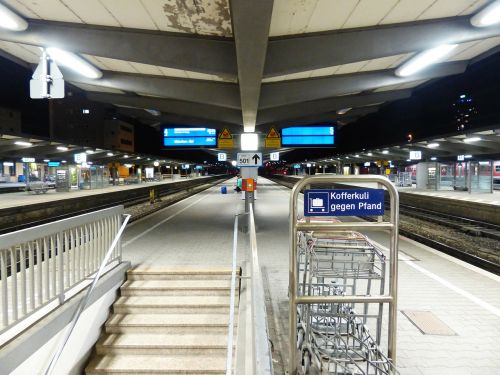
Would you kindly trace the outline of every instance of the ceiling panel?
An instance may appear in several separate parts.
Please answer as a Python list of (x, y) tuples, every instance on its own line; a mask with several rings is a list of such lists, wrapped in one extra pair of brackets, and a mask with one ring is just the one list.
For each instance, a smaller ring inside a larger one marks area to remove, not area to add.
[(181, 78), (188, 78), (204, 80), (217, 81), (234, 82), (215, 75), (193, 72), (170, 68), (121, 60), (89, 55), (83, 55), (86, 59), (99, 68), (103, 70), (108, 70), (120, 72), (145, 74), (150, 75), (156, 75)]
[(274, 82), (315, 77), (321, 77), (339, 74), (346, 74), (367, 71), (390, 69), (395, 67), (412, 55), (413, 54), (400, 54), (376, 59), (368, 60), (347, 64), (301, 72), (280, 76), (272, 77), (263, 79), (263, 82)]
[(227, 0), (196, 0), (176, 1), (154, 0), (142, 0), (142, 3), (159, 29), (163, 31), (169, 31), (193, 33), (207, 35), (232, 36), (231, 22), (229, 4)]
[(419, 20), (457, 16), (473, 13), (486, 4), (489, 0), (274, 0), (274, 4), (270, 32), (270, 36), (278, 36), (327, 31), (340, 29), (375, 26), (381, 24), (388, 24), (408, 22)]
[(26, 62), (35, 64), (40, 61), (41, 51), (38, 47), (35, 47), (27, 45), (8, 42), (4, 41), (0, 41), (0, 49)]
[(121, 25), (114, 16), (110, 12), (107, 8), (103, 6), (100, 0), (87, 0), (83, 1), (79, 0), (63, 0), (66, 5), (86, 23), (90, 24), (108, 26), (114, 27), (118, 27)]
[(418, 17), (419, 20), (436, 18), (449, 17), (461, 15), (470, 14), (477, 10), (479, 8), (487, 3), (487, 0), (437, 0)]
[(5, 3), (9, 5), (27, 18), (39, 18), (49, 20), (55, 20), (63, 22), (73, 22), (82, 23), (82, 21), (67, 5), (60, 0), (42, 0), (44, 1), (36, 0), (6, 0)]
[(448, 60), (451, 61), (462, 60), (466, 60), (471, 59), (493, 48), (500, 45), (500, 37), (496, 37), (494, 38), (490, 38), (479, 41), (472, 42), (466, 43), (459, 45), (454, 53)]
[(327, 30), (331, 30), (340, 29), (356, 6), (359, 1), (345, 0), (319, 0), (315, 8), (306, 31), (309, 32), (317, 32)]
[(86, 55), (82, 55), (94, 63), (98, 63), (97, 65), (100, 69), (131, 73), (137, 73), (137, 70), (127, 61), (102, 57), (98, 56)]
[(163, 73), (157, 66), (153, 65), (146, 64), (134, 62), (129, 62), (129, 63), (138, 73), (152, 75), (163, 75)]
[(31, 0), (4, 0), (8, 5), (25, 17), (30, 18), (76, 23), (83, 23), (106, 26), (177, 32), (192, 33), (207, 35), (232, 36), (230, 12), (228, 0), (188, 0), (184, 1), (164, 0)]
[(142, 4), (140, 0), (122, 0), (118, 1), (114, 0), (100, 0), (102, 4), (113, 16), (119, 22), (120, 26), (125, 27), (142, 29), (159, 30), (147, 10)]
[(433, 4), (437, 0), (400, 0), (385, 17), (379, 24), (390, 24), (395, 23), (408, 22), (416, 20), (427, 8)]
[(163, 75), (170, 77), (187, 78), (189, 78), (186, 71), (172, 68), (162, 67), (161, 66), (157, 68), (159, 68)]
[(372, 26), (380, 23), (385, 17), (395, 6), (398, 2), (398, 0), (379, 0), (375, 1), (371, 0), (361, 0), (341, 28), (352, 28)]
[[(305, 72), (300, 72), (296, 73), (273, 77), (263, 78), (262, 82), (265, 83), (276, 82), (290, 80), (301, 79), (310, 78), (313, 71), (303, 71)], [(326, 71), (330, 71), (334, 68), (337, 69), (337, 67), (327, 67), (329, 68), (319, 69), (317, 70)]]

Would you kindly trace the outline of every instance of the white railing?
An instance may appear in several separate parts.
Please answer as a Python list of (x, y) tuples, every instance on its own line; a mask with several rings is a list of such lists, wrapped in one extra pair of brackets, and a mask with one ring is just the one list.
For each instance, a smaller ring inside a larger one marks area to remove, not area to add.
[[(119, 232), (122, 222), (123, 206), (110, 208), (10, 233), (0, 235), (0, 295), (1, 299), (0, 324), (0, 334), (11, 328), (26, 318), (54, 301), (59, 300), (59, 304), (64, 303), (66, 292), (98, 271), (108, 249)], [(110, 255), (108, 263), (121, 260), (121, 245), (119, 241)]]
[(254, 212), (253, 204), (249, 204), (249, 226), (251, 270), (251, 289), (252, 303), (251, 310), (253, 346), (252, 350), (253, 358), (253, 375), (273, 375), (272, 357), (267, 322), (267, 317), (262, 276), (258, 258), (258, 253)]

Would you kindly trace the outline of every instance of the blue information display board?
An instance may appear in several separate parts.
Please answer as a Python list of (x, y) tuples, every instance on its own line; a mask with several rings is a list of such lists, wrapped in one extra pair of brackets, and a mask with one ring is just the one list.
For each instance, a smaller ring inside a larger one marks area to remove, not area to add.
[(335, 146), (335, 126), (331, 125), (327, 126), (320, 126), (312, 125), (314, 126), (284, 128), (281, 130), (282, 138), (282, 146), (303, 146), (305, 147), (310, 146)]
[(384, 213), (384, 189), (338, 189), (326, 190), (314, 189), (304, 191), (304, 216), (382, 216)]
[(190, 147), (217, 146), (217, 141), (216, 130), (211, 128), (163, 128), (163, 146), (168, 147)]

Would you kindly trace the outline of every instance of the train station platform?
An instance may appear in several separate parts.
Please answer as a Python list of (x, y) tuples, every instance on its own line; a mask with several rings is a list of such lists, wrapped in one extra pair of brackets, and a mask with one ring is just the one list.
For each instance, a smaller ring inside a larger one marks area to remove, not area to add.
[[(22, 191), (0, 194), (0, 210), (6, 208), (24, 206), (68, 199), (74, 199), (122, 191), (126, 191), (138, 189), (146, 187), (155, 187), (187, 180), (191, 180), (206, 177), (202, 176), (200, 177), (194, 177), (163, 181), (159, 182), (149, 182), (140, 184), (136, 184), (112, 186), (97, 189), (83, 190), (71, 190), (67, 192), (56, 192), (55, 189), (49, 189), (46, 193), (38, 194)], [(22, 188), (26, 184), (16, 183), (18, 188)]]
[[(405, 238), (401, 238), (399, 262), (398, 367), (402, 375), (500, 375), (500, 357), (497, 349), (500, 344), (500, 277), (472, 266)], [(220, 194), (220, 184), (133, 223), (126, 229), (123, 240), (123, 259), (131, 261), (133, 266), (149, 267), (199, 265), (230, 266), (234, 215), (244, 209), (240, 195), (232, 192), (233, 181), (223, 183), (228, 186), (229, 194)], [(290, 189), (259, 177), (259, 198), (255, 204), (258, 249), (267, 303), (268, 325), (274, 347), (274, 374), (285, 374), (288, 354), (288, 311), (289, 201)], [(384, 249), (388, 246), (389, 234), (367, 234)], [(243, 235), (238, 250), (238, 264), (243, 265), (247, 256)], [(425, 318), (414, 319), (420, 314)]]

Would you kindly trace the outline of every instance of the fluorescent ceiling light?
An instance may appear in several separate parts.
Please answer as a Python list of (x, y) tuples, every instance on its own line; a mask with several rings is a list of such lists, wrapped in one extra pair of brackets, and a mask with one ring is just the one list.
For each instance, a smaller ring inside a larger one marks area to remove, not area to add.
[(355, 157), (358, 158), (361, 156), (358, 154), (356, 154)]
[(88, 154), (94, 154), (94, 151), (92, 150), (86, 150), (85, 152)]
[(481, 138), (479, 137), (468, 137), (470, 138), (466, 138), (462, 141), (465, 143), (471, 143), (476, 142), (481, 140)]
[(353, 108), (351, 107), (347, 108), (345, 108), (337, 110), (337, 114), (339, 115), (343, 115), (348, 112)]
[(258, 134), (254, 133), (245, 133), (241, 134), (241, 150), (244, 151), (256, 151), (258, 148)]
[(464, 155), (464, 158), (467, 159), (472, 158), (472, 155)]
[(373, 156), (372, 152), (368, 152), (370, 153), (367, 153), (367, 156)]
[(132, 164), (125, 164), (123, 165), (127, 168), (131, 168), (132, 166)]
[(67, 161), (65, 160), (60, 161), (63, 163), (67, 163)]
[(70, 52), (65, 51), (57, 48), (50, 47), (46, 49), (46, 50), (50, 57), (56, 61), (57, 63), (70, 69), (88, 78), (94, 79), (98, 79), (102, 77), (102, 72), (98, 69), (79, 56)]
[(440, 144), (438, 143), (429, 143), (427, 146), (427, 147), (433, 149), (431, 148), (436, 148), (440, 146)]
[(28, 28), (28, 24), (26, 20), (15, 13), (0, 3), (0, 27), (16, 31), (23, 31)]
[(127, 158), (130, 156), (126, 154), (122, 157)]
[(498, 0), (493, 2), (488, 6), (478, 13), (472, 17), (470, 21), (473, 26), (480, 27), (486, 27), (500, 22), (500, 1)]
[(406, 77), (414, 74), (435, 63), (439, 61), (453, 50), (458, 44), (444, 44), (422, 52), (418, 54), (412, 58), (396, 69), (395, 74), (400, 77)]
[(432, 162), (433, 161), (437, 160), (437, 158), (435, 157), (431, 157)]
[(47, 163), (50, 162), (50, 161), (51, 160), (47, 159), (42, 160)]
[(68, 151), (68, 148), (64, 146), (57, 146), (57, 150), (62, 151)]
[(14, 142), (16, 144), (14, 145), (25, 146), (32, 146), (32, 143), (31, 142), (23, 141), (18, 141)]
[(107, 156), (112, 157), (110, 156), (114, 156), (114, 154), (110, 152), (109, 153), (108, 151)]
[(390, 152), (388, 150), (384, 150), (383, 149), (382, 154), (387, 154)]

